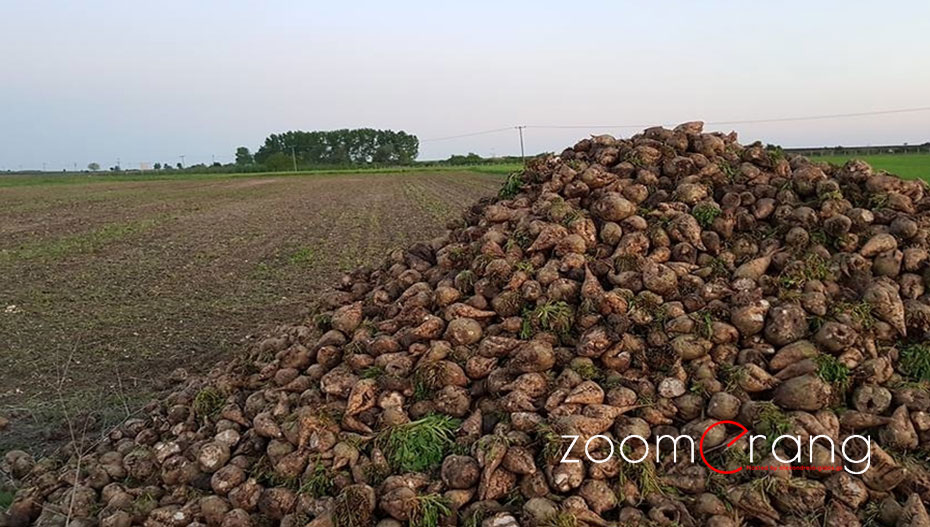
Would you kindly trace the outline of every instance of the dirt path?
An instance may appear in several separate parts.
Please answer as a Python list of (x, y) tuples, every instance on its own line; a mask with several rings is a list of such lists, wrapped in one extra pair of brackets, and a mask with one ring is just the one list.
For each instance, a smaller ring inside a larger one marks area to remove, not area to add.
[(436, 174), (329, 176), (76, 184), (0, 189), (0, 414), (12, 418), (12, 426), (0, 436), (0, 449), (49, 444), (61, 438), (59, 425), (66, 411), (71, 415), (93, 413), (98, 422), (119, 418), (122, 410), (144, 402), (177, 366), (198, 372), (237, 351), (272, 324), (297, 321), (306, 316), (313, 297), (345, 270), (361, 264), (377, 264), (390, 249), (441, 234), (444, 224), (472, 202), (495, 191), (501, 179), (487, 174)]

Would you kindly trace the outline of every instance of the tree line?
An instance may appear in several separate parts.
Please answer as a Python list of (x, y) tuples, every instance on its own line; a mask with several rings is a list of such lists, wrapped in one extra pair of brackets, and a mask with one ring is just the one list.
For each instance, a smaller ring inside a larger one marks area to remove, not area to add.
[(244, 146), (237, 148), (235, 162), (238, 167), (260, 166), (268, 170), (287, 170), (297, 168), (378, 165), (401, 165), (413, 163), (418, 154), (419, 141), (416, 136), (403, 131), (381, 130), (363, 128), (326, 131), (289, 131), (268, 136), (261, 147), (253, 154)]
[[(417, 136), (401, 131), (364, 128), (326, 131), (291, 131), (269, 135), (262, 146), (253, 154), (248, 147), (241, 146), (236, 149), (234, 162), (226, 164), (221, 163), (185, 165), (181, 163), (154, 163), (151, 168), (158, 171), (177, 170), (198, 173), (216, 173), (284, 171), (323, 168), (346, 168), (370, 166), (374, 167), (406, 165), (421, 166), (515, 164), (522, 162), (520, 156), (483, 157), (471, 152), (466, 155), (455, 154), (446, 159), (429, 161), (417, 161), (419, 142)], [(88, 164), (88, 171), (96, 172), (102, 168), (97, 162)], [(124, 167), (112, 166), (109, 171), (122, 172)]]

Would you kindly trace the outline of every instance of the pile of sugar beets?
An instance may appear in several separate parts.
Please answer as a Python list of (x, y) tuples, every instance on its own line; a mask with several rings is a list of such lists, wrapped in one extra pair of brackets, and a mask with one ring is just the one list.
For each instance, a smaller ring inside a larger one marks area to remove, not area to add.
[[(840, 168), (785, 155), (775, 147), (737, 144), (735, 134), (703, 133), (701, 122), (649, 129), (626, 140), (596, 135), (559, 154), (535, 158), (505, 182), (498, 197), (475, 203), (438, 238), (393, 252), (379, 268), (354, 270), (320, 301), (319, 315), (302, 325), (283, 327), (241, 358), (189, 382), (87, 447), (71, 449), (68, 459), (34, 461), (22, 452), (8, 452), (3, 465), (21, 484), (0, 526), (180, 526), (184, 525), (358, 527), (497, 527), (821, 525), (929, 526), (930, 490), (930, 238), (930, 195), (924, 182), (901, 180), (855, 160)], [(760, 436), (750, 463), (747, 435), (728, 448), (739, 427), (714, 426), (703, 442), (708, 462), (724, 471), (752, 464), (784, 469), (722, 475), (689, 458), (684, 440), (676, 463), (669, 440), (656, 449), (654, 439), (661, 435), (701, 437), (710, 423), (733, 420)], [(840, 458), (843, 439), (856, 434), (872, 438), (847, 444), (847, 458), (869, 461), (840, 471), (784, 470), (793, 467), (851, 465)], [(801, 438), (776, 442), (774, 454), (768, 443), (783, 434)], [(614, 450), (622, 437), (645, 437)]]

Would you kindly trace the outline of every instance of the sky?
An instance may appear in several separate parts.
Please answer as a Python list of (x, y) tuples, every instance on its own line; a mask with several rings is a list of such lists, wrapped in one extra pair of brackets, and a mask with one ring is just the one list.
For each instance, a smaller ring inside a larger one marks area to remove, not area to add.
[[(485, 156), (520, 154), (516, 125), (593, 127), (525, 129), (526, 152), (559, 151), (591, 133), (633, 134), (639, 127), (592, 128), (598, 126), (673, 124), (687, 120), (724, 121), (763, 119), (930, 107), (930, 2), (721, 2), (643, 1), (534, 2), (396, 2), (172, 1), (0, 1), (0, 169), (85, 167), (90, 162), (128, 167), (155, 163), (231, 162), (236, 146), (257, 149), (268, 134), (294, 129), (311, 130), (364, 127), (404, 130), (421, 138), (420, 159), (437, 159), (471, 151)], [(859, 145), (930, 141), (930, 111), (838, 119), (712, 126), (707, 128), (738, 131), (743, 142), (756, 140), (788, 146)], [(448, 140), (435, 139), (494, 129), (502, 131)]]

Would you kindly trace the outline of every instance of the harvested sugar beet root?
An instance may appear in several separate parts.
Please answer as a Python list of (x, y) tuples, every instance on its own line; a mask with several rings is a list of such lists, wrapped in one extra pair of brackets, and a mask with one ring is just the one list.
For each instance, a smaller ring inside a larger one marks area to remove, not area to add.
[[(472, 205), (444, 236), (391, 254), (379, 268), (350, 272), (325, 299), (316, 322), (281, 328), (248, 355), (189, 383), (72, 457), (35, 463), (23, 452), (8, 452), (2, 468), (20, 487), (0, 525), (73, 525), (374, 526), (562, 527), (623, 525), (730, 526), (746, 525), (927, 526), (930, 491), (930, 311), (928, 251), (930, 203), (925, 182), (900, 180), (856, 160), (838, 168), (735, 141), (735, 134), (703, 133), (701, 122), (670, 129), (652, 128), (630, 139), (594, 136), (555, 156), (538, 157), (507, 180), (499, 196)], [(716, 425), (705, 436), (707, 462), (721, 469), (795, 465), (799, 470), (747, 470), (723, 476), (680, 452), (675, 462), (668, 446), (638, 463), (629, 463), (662, 436), (699, 438), (721, 419), (740, 423), (758, 437), (752, 458), (746, 437), (727, 447), (737, 429)], [(871, 452), (859, 442), (831, 453), (853, 434), (871, 438)], [(605, 456), (606, 446), (636, 435), (617, 456)], [(867, 457), (869, 465), (831, 471), (816, 471)], [(786, 434), (800, 440), (774, 442)]]

